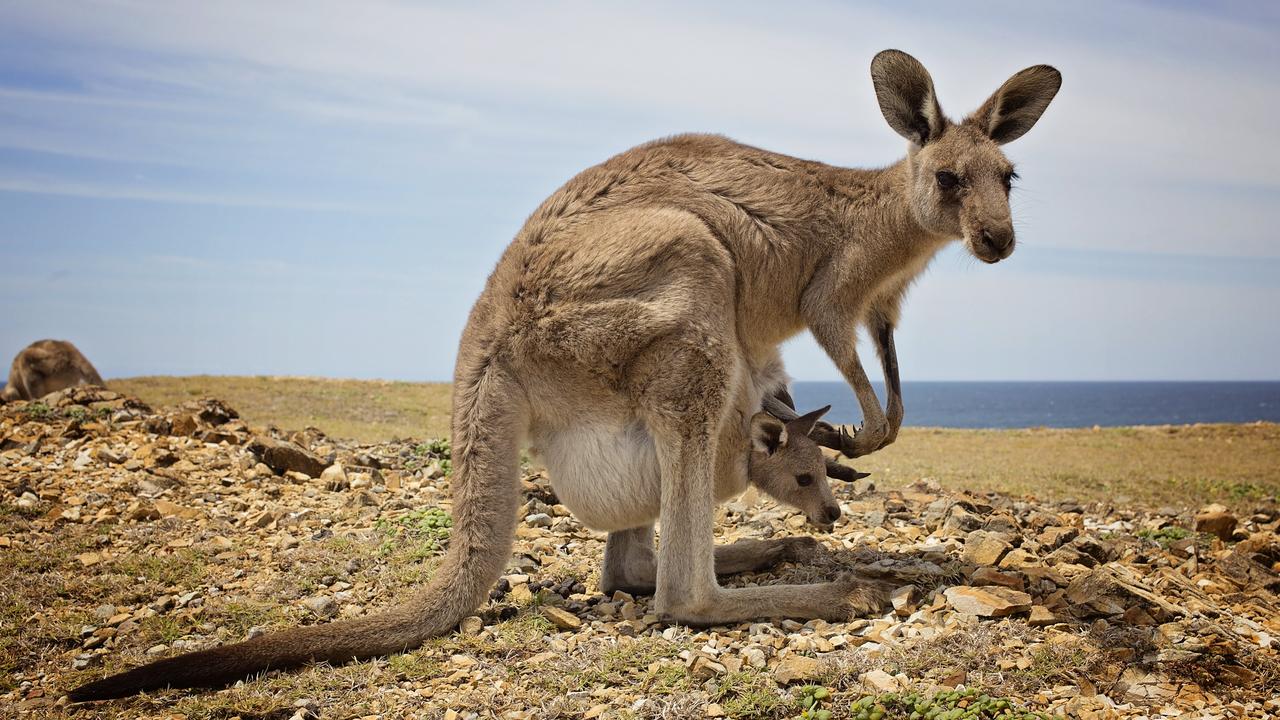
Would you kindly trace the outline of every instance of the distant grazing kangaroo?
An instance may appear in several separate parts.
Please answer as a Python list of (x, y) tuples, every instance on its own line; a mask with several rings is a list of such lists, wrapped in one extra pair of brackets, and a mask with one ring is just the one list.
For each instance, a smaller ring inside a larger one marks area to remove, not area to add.
[(93, 366), (73, 344), (67, 341), (47, 339), (34, 342), (19, 352), (13, 361), (6, 386), (0, 394), (4, 400), (34, 400), (56, 391), (79, 385), (104, 385), (103, 380)]
[[(968, 119), (956, 124), (942, 115), (928, 71), (906, 53), (888, 49), (873, 59), (870, 74), (887, 124), (909, 141), (907, 158), (881, 170), (844, 169), (764, 151), (715, 136), (681, 136), (636, 147), (576, 176), (541, 205), (507, 248), (472, 311), (458, 351), (453, 393), (454, 531), (444, 560), (428, 585), (405, 603), (376, 615), (260, 636), (249, 641), (163, 660), (75, 689), (71, 700), (115, 697), (151, 688), (219, 685), (265, 669), (398, 653), (448, 631), (482, 603), (510, 557), (519, 500), (519, 439), (541, 448), (557, 495), (585, 524), (610, 531), (604, 571), (647, 565), (654, 514), (662, 530), (655, 570), (655, 610), (670, 622), (704, 625), (780, 616), (841, 620), (882, 607), (882, 594), (849, 577), (818, 584), (721, 588), (715, 574), (727, 555), (713, 544), (713, 522), (727, 437), (746, 435), (755, 411), (776, 389), (779, 343), (807, 328), (853, 386), (865, 418), (863, 430), (848, 440), (847, 455), (863, 456), (894, 440), (903, 414), (892, 335), (905, 288), (947, 241), (962, 238), (972, 255), (990, 264), (1009, 256), (1015, 243), (1007, 196), (1014, 169), (998, 147), (1029, 131), (1060, 88), (1060, 73), (1043, 64), (1016, 73)], [(855, 327), (869, 326), (887, 376), (888, 411), (882, 411), (855, 348)], [(635, 467), (653, 462), (658, 473), (636, 472)], [(756, 548), (785, 545), (788, 539), (771, 539)]]

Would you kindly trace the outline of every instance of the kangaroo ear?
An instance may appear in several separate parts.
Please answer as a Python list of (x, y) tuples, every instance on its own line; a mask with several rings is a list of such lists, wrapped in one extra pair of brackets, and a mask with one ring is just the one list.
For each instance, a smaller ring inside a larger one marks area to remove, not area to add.
[(879, 106), (888, 123), (900, 136), (921, 147), (941, 135), (948, 124), (938, 104), (930, 75), (921, 63), (909, 54), (891, 49), (882, 51), (873, 58), (871, 65), (871, 75)]
[(1060, 88), (1062, 79), (1059, 71), (1049, 65), (1037, 65), (1018, 72), (1008, 80), (974, 113), (964, 122), (975, 126), (999, 145), (1011, 142), (1026, 133), (1038, 120)]
[(828, 405), (787, 422), (786, 427), (789, 432), (804, 436), (808, 436), (816, 423), (824, 414), (830, 410), (831, 406)]
[(762, 411), (753, 415), (750, 422), (750, 427), (752, 446), (755, 451), (761, 452), (772, 455), (787, 442), (787, 429), (783, 422), (767, 412)]

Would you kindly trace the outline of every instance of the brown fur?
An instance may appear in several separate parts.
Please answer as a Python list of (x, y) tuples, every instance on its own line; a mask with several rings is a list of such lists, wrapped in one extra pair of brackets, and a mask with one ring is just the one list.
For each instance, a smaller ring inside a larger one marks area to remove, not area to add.
[(36, 400), (50, 393), (79, 385), (104, 385), (103, 380), (94, 367), (74, 345), (67, 341), (47, 339), (34, 342), (18, 353), (12, 363), (6, 386), (0, 395), (5, 400)]
[[(882, 170), (850, 170), (780, 155), (715, 136), (684, 135), (631, 149), (574, 177), (539, 207), (504, 253), (471, 314), (460, 347), (454, 381), (455, 530), (449, 552), (430, 584), (406, 604), (381, 615), (267, 635), (243, 643), (161, 661), (74, 690), (72, 700), (112, 697), (154, 687), (216, 685), (268, 668), (385, 654), (415, 647), (430, 635), (445, 632), (478, 606), (510, 555), (518, 498), (517, 437), (526, 433), (540, 448), (567, 441), (586, 464), (617, 460), (633, 450), (637, 463), (655, 453), (661, 488), (623, 487), (623, 479), (592, 473), (570, 485), (593, 510), (609, 501), (645, 510), (639, 491), (660, 493), (661, 542), (655, 566), (655, 609), (672, 623), (711, 624), (780, 616), (837, 620), (882, 607), (883, 596), (849, 577), (822, 584), (723, 588), (718, 583), (713, 528), (721, 439), (743, 433), (764, 395), (777, 387), (765, 370), (776, 365), (779, 344), (807, 327), (853, 386), (867, 422), (847, 451), (862, 456), (893, 440), (902, 416), (895, 383), (890, 383), (889, 417), (879, 406), (855, 347), (855, 326), (869, 323), (885, 358), (904, 289), (946, 242), (960, 237), (979, 259), (995, 262), (1013, 250), (1013, 234), (1003, 180), (1008, 164), (990, 134), (993, 122), (1013, 135), (1033, 123), (1057, 88), (1057, 72), (1042, 66), (1018, 73), (982, 107), (990, 110), (957, 125), (941, 116), (927, 71), (905, 53), (885, 50), (871, 64), (878, 99), (889, 124), (910, 141), (907, 158)], [(639, 513), (632, 528), (617, 528), (619, 558), (652, 552), (652, 519)], [(572, 443), (603, 427), (618, 427), (609, 447)], [(958, 187), (942, 190), (937, 172), (954, 172)]]

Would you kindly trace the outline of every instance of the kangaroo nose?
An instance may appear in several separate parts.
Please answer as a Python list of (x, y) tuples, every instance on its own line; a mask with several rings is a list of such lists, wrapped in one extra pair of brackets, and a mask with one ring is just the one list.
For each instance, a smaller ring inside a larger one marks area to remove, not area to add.
[(1001, 230), (992, 231), (990, 228), (984, 228), (981, 233), (980, 239), (982, 244), (994, 253), (1000, 255), (1006, 255), (1012, 245), (1015, 237), (1011, 231)]
[(824, 508), (824, 516), (827, 523), (832, 524), (836, 522), (841, 516), (841, 511), (838, 505), (826, 505)]

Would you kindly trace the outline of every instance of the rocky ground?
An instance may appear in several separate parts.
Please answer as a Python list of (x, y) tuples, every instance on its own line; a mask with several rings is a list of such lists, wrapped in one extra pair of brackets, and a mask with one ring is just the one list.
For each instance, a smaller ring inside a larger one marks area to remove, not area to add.
[[(114, 392), (83, 388), (0, 408), (0, 716), (247, 718), (650, 718), (1028, 717), (1031, 712), (1073, 717), (1280, 717), (1280, 514), (1273, 498), (1237, 517), (1221, 506), (1190, 512), (945, 492), (926, 479), (893, 491), (866, 484), (836, 487), (847, 515), (812, 561), (730, 579), (733, 584), (812, 581), (853, 569), (893, 589), (885, 615), (844, 623), (772, 621), (696, 630), (659, 623), (647, 597), (601, 596), (596, 584), (604, 537), (579, 526), (535, 472), (523, 480), (526, 501), (509, 570), (478, 614), (418, 651), (382, 660), (269, 675), (216, 693), (169, 692), (97, 705), (69, 706), (62, 694), (73, 685), (158, 657), (244, 638), (270, 628), (363, 614), (387, 604), (430, 576), (449, 534), (448, 446), (441, 442), (352, 443), (310, 429), (293, 433), (249, 427), (222, 403), (206, 399), (159, 412)], [(810, 533), (801, 517), (750, 494), (724, 506), (718, 540)]]

